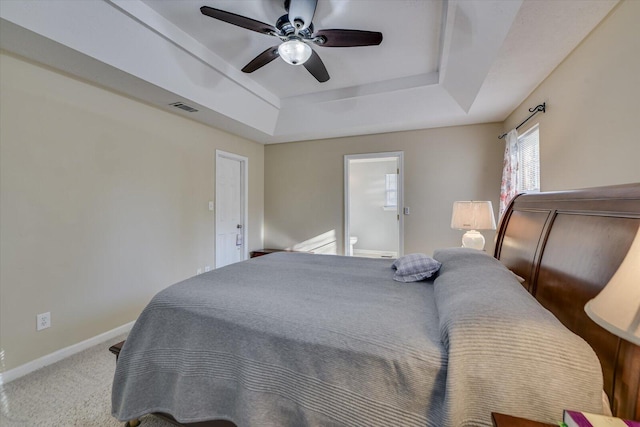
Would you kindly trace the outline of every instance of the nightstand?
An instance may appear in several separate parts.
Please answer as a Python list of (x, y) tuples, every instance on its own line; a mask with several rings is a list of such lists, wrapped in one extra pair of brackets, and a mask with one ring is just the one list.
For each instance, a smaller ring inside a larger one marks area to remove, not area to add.
[(528, 420), (521, 418), (498, 413), (492, 413), (492, 419), (494, 427), (557, 427), (557, 425), (550, 424), (534, 421)]
[(298, 251), (282, 249), (258, 249), (260, 250), (255, 250), (250, 252), (250, 258), (253, 258), (273, 253), (278, 252), (301, 252), (312, 253), (314, 252), (304, 251)]
[(250, 252), (250, 257), (253, 258), (266, 255), (271, 253), (284, 251), (286, 250), (280, 249), (258, 249), (260, 250), (255, 250)]

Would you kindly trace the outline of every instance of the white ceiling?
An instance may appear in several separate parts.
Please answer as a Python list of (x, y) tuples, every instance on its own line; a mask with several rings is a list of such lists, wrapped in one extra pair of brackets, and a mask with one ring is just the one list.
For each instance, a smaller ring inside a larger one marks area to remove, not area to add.
[[(199, 8), (204, 5), (239, 14), (273, 25), (284, 12), (282, 0), (5, 0), (0, 1), (0, 48), (10, 51), (187, 117), (263, 143), (283, 142), (498, 121), (503, 121), (615, 6), (616, 0), (319, 0), (313, 23), (315, 30), (341, 28), (383, 32), (383, 41), (379, 46), (336, 48), (313, 46), (323, 61), (332, 79), (320, 84), (302, 67), (289, 65), (278, 59), (249, 75), (239, 70), (266, 48), (277, 45), (280, 40), (201, 15)], [(178, 100), (199, 110), (191, 114), (168, 105)]]
[[(333, 48), (313, 46), (321, 57), (332, 77), (327, 83), (319, 83), (302, 67), (291, 66), (280, 59), (257, 71), (251, 77), (279, 99), (362, 85), (437, 71), (440, 47), (440, 34), (443, 3), (439, 1), (406, 1), (384, 0), (333, 1), (319, 0), (313, 22), (315, 30), (335, 28), (355, 29), (382, 32), (384, 41), (380, 46), (345, 48)], [(200, 14), (199, 7), (205, 4), (273, 25), (280, 16), (285, 14), (282, 0), (222, 0), (214, 1), (190, 0), (142, 0), (150, 7), (217, 54), (227, 63), (236, 69), (240, 69), (265, 49), (280, 43), (279, 39), (247, 30)], [(401, 25), (418, 25), (422, 28), (409, 34), (396, 29)], [(410, 49), (420, 54), (409, 55)], [(402, 24), (408, 17), (411, 21)]]

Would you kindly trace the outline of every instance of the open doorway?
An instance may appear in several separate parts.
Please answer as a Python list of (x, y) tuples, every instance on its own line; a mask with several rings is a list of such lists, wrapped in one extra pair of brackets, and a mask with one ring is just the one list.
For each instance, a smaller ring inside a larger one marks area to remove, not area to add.
[(395, 258), (403, 254), (403, 217), (402, 213), (403, 201), (403, 152), (387, 152), (351, 155), (345, 155), (345, 230), (344, 253), (348, 256), (355, 256), (381, 258)]

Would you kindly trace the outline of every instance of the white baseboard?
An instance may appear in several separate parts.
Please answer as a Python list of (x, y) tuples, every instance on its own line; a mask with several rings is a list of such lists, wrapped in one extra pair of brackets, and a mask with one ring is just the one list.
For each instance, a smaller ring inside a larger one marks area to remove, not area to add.
[(397, 252), (383, 251), (376, 250), (356, 249), (354, 247), (353, 255), (356, 256), (374, 258), (397, 258)]
[(35, 371), (39, 369), (57, 362), (82, 351), (94, 346), (125, 333), (131, 330), (135, 321), (126, 324), (73, 345), (66, 347), (10, 370), (0, 373), (0, 385), (5, 384)]

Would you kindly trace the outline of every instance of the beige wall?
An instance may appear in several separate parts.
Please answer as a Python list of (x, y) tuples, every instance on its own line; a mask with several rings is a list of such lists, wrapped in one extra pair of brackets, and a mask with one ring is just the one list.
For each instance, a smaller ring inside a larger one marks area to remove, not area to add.
[[(497, 212), (498, 205), (503, 149), (497, 138), (501, 129), (500, 124), (485, 124), (323, 140), (271, 145), (265, 147), (265, 247), (288, 248), (324, 233), (335, 231), (338, 242), (338, 253), (343, 254), (344, 210), (344, 187), (343, 180), (344, 154), (404, 151), (405, 161), (405, 206), (411, 207), (411, 214), (405, 217), (405, 253), (417, 252), (432, 253), (435, 248), (460, 245), (462, 232), (450, 229), (452, 203), (456, 200), (491, 200)], [(486, 231), (487, 251), (492, 251), (494, 233)]]
[[(4, 354), (4, 369), (10, 369), (134, 320), (151, 297), (162, 288), (195, 274), (197, 269), (214, 263), (214, 214), (208, 210), (208, 200), (214, 200), (215, 149), (220, 149), (249, 157), (249, 248), (262, 247), (264, 146), (228, 134), (132, 100), (5, 54), (0, 57), (1, 104), (0, 109), (0, 234), (0, 346)], [(51, 311), (52, 327), (40, 332), (35, 331), (36, 314)]]
[(518, 131), (524, 131), (531, 125), (540, 122), (541, 187), (543, 191), (581, 188), (635, 182), (640, 182), (640, 138), (638, 128), (640, 119), (640, 0), (623, 0), (610, 14), (505, 121), (504, 130), (511, 129), (528, 116), (527, 109), (546, 101), (547, 112), (536, 116)]

